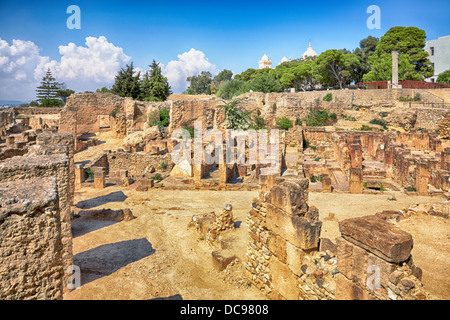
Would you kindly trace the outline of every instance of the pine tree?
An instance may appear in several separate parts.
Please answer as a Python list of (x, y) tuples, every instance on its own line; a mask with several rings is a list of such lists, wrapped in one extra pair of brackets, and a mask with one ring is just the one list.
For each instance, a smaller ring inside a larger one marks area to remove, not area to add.
[(161, 69), (158, 63), (154, 59), (153, 62), (150, 66), (150, 70), (145, 73), (143, 78), (141, 82), (141, 93), (139, 97), (141, 100), (154, 101), (165, 101), (171, 93), (170, 87), (167, 78), (162, 75)]
[(136, 100), (140, 94), (140, 80), (139, 82), (140, 75), (140, 71), (134, 76), (134, 67), (132, 61), (131, 64), (126, 66), (126, 69), (122, 68), (119, 72), (115, 78), (115, 82), (111, 89), (113, 93), (123, 97), (131, 97)]
[(46, 73), (41, 82), (40, 86), (37, 87), (36, 92), (37, 99), (40, 103), (42, 107), (56, 107), (61, 106), (62, 103), (57, 94), (58, 90), (60, 90), (60, 83), (56, 82), (51, 72), (50, 67)]

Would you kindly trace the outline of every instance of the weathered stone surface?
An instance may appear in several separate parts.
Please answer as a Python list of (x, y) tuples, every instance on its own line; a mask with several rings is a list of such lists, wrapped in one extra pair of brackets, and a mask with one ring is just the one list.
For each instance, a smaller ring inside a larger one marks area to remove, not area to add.
[(296, 275), (290, 271), (287, 265), (281, 262), (275, 257), (271, 256), (269, 260), (269, 267), (271, 271), (272, 284), (274, 289), (280, 293), (282, 297), (288, 300), (298, 300), (300, 292), (298, 280)]
[(236, 257), (232, 251), (228, 249), (223, 249), (225, 250), (217, 250), (212, 252), (212, 259), (214, 267), (216, 270), (221, 271), (225, 269)]
[(287, 213), (292, 215), (306, 213), (308, 208), (306, 203), (305, 190), (298, 184), (294, 182), (288, 181), (284, 181), (283, 183), (276, 185), (270, 190), (271, 194), (271, 203), (275, 206), (283, 210)]
[(279, 235), (292, 244), (300, 248), (305, 250), (317, 248), (319, 240), (322, 222), (318, 221), (310, 221), (304, 217), (289, 214), (268, 203), (267, 206), (267, 216), (266, 218), (267, 228), (274, 233)]
[(338, 253), (337, 252), (337, 245), (327, 238), (320, 238), (319, 247), (319, 251), (324, 251), (322, 252), (328, 251), (334, 254)]
[(51, 177), (26, 180), (14, 181), (0, 183), (0, 300), (11, 299), (15, 300), (34, 299), (62, 299), (64, 282), (64, 272), (63, 247), (61, 232), (61, 226), (56, 178)]
[(390, 262), (398, 263), (406, 260), (410, 255), (413, 245), (413, 241), (412, 236), (387, 222), (374, 216), (366, 216), (364, 217), (356, 218), (344, 220), (339, 222), (339, 229), (343, 238), (356, 245), (361, 247)]
[(173, 167), (172, 171), (170, 173), (171, 176), (178, 177), (192, 177), (193, 175), (193, 169), (191, 164), (185, 159), (186, 160), (183, 160), (179, 163)]

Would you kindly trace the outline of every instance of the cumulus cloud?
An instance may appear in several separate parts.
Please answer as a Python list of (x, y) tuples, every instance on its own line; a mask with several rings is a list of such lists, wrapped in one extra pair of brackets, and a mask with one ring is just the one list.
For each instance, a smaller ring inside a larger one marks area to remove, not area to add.
[(172, 89), (173, 93), (180, 93), (188, 88), (188, 83), (186, 80), (187, 77), (199, 74), (202, 71), (209, 71), (213, 74), (217, 73), (216, 66), (210, 62), (208, 60), (203, 52), (193, 48), (186, 52), (178, 55), (178, 60), (173, 60), (168, 62), (166, 67), (163, 64), (162, 68), (163, 74), (167, 77)]
[(116, 46), (103, 36), (98, 37), (86, 37), (85, 46), (78, 46), (73, 43), (59, 46), (59, 53), (62, 55), (60, 61), (51, 60), (47, 57), (42, 57), (40, 62), (35, 71), (35, 78), (40, 79), (45, 73), (48, 67), (51, 69), (55, 77), (60, 81), (66, 82), (68, 86), (76, 90), (92, 90), (92, 85), (112, 84), (117, 73), (123, 66), (129, 62), (131, 58), (124, 53), (122, 48)]
[[(30, 41), (17, 40), (13, 40), (11, 45), (6, 41), (0, 38), (0, 99), (15, 99), (25, 92), (30, 92), (34, 95), (35, 84), (34, 77), (34, 72), (36, 65), (40, 62), (39, 49), (37, 45)], [(31, 94), (30, 94), (24, 99), (28, 99)]]
[(76, 91), (94, 90), (99, 87), (112, 85), (117, 72), (129, 62), (131, 58), (124, 53), (123, 49), (108, 41), (103, 35), (99, 37), (87, 37), (84, 46), (78, 46), (73, 43), (59, 46), (59, 52), (62, 57), (58, 60), (52, 60), (46, 56), (41, 56), (39, 47), (31, 41), (13, 40), (11, 46), (7, 41), (0, 39), (0, 99), (8, 100), (12, 99), (25, 101), (35, 99), (35, 89), (49, 67), (58, 82), (65, 82), (67, 87)]

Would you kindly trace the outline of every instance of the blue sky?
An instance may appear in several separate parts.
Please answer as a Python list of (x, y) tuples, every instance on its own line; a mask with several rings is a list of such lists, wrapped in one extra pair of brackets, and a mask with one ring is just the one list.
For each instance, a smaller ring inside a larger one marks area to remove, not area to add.
[[(31, 89), (42, 74), (43, 66), (54, 66), (56, 76), (77, 90), (94, 90), (98, 87), (111, 84), (111, 76), (102, 64), (88, 65), (84, 68), (98, 68), (105, 76), (99, 75), (94, 82), (86, 77), (96, 77), (94, 71), (84, 70), (80, 66), (85, 61), (97, 56), (101, 61), (103, 56), (93, 51), (109, 48), (108, 60), (116, 69), (130, 61), (142, 70), (146, 70), (153, 59), (161, 63), (165, 71), (173, 77), (183, 77), (190, 72), (199, 72), (202, 67), (215, 73), (226, 68), (238, 74), (248, 68), (257, 68), (259, 59), (265, 52), (276, 66), (283, 56), (297, 58), (307, 49), (309, 40), (318, 54), (328, 49), (356, 49), (360, 40), (370, 35), (380, 37), (391, 27), (399, 25), (419, 27), (426, 30), (428, 40), (450, 34), (450, 0), (431, 0), (426, 2), (413, 0), (405, 1), (296, 1), (292, 2), (260, 1), (89, 1), (0, 1), (0, 57), (0, 99), (32, 100), (34, 94)], [(67, 6), (77, 4), (81, 10), (81, 30), (69, 30), (65, 25), (70, 14), (66, 13)], [(365, 24), (370, 15), (366, 11), (369, 5), (378, 5), (381, 10), (381, 30), (369, 30)], [(28, 89), (15, 92), (6, 81), (7, 76), (12, 76), (26, 84)], [(12, 49), (14, 40), (20, 40), (28, 43), (16, 43), (15, 47), (31, 48), (33, 43), (34, 56), (19, 55)], [(29, 63), (41, 64), (42, 68), (32, 71), (31, 65), (24, 71), (20, 61)], [(95, 38), (88, 53), (80, 49), (88, 46), (86, 42), (87, 37)], [(173, 80), (172, 88), (181, 91), (184, 83)], [(77, 65), (76, 70), (70, 73), (67, 65)], [(76, 61), (76, 54), (84, 55), (82, 60)], [(2, 61), (9, 61), (9, 69), (5, 63), (2, 69)], [(62, 54), (60, 46), (67, 46)], [(13, 74), (22, 71), (22, 75)], [(64, 65), (71, 60), (72, 64)]]

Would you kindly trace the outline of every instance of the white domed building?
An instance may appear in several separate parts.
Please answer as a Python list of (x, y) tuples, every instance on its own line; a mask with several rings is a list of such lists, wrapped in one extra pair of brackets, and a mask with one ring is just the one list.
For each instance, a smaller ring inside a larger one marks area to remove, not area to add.
[(309, 42), (309, 46), (307, 50), (305, 52), (301, 57), (301, 60), (313, 59), (314, 58), (318, 56), (318, 55), (314, 50), (311, 45), (311, 42)]
[(271, 62), (266, 54), (264, 54), (264, 55), (259, 62), (259, 69), (271, 68), (272, 64), (272, 60)]

